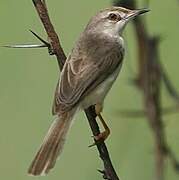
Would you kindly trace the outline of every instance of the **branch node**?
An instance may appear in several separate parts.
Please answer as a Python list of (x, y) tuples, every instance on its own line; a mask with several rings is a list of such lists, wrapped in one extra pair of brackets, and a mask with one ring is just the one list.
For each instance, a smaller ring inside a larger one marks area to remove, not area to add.
[(101, 174), (103, 175), (103, 179), (111, 180), (107, 175), (105, 171), (106, 170), (102, 170), (98, 169), (97, 171)]
[(55, 55), (55, 53), (51, 44), (46, 41), (38, 35), (38, 34), (31, 30), (29, 30), (33, 35), (45, 45), (48, 49), (49, 56), (50, 55)]

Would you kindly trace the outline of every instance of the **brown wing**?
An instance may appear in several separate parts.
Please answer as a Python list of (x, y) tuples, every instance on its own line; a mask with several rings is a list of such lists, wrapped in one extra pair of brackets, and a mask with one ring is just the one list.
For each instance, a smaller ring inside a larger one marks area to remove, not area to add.
[(83, 97), (94, 89), (102, 82), (113, 72), (115, 71), (115, 70), (121, 62), (123, 57), (123, 53), (119, 50), (118, 53), (109, 53), (108, 56), (99, 58), (96, 62), (88, 57), (83, 57), (80, 59), (74, 59), (70, 57), (69, 57), (64, 66), (63, 70), (61, 74), (61, 78), (57, 86), (54, 102), (53, 109), (53, 114), (69, 110), (79, 102), (79, 100), (83, 98)]

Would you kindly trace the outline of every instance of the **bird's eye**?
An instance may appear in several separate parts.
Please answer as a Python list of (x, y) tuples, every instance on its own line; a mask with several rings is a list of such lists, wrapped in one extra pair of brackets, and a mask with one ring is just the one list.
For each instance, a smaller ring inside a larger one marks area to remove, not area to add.
[(110, 13), (108, 17), (109, 20), (113, 21), (117, 21), (121, 20), (121, 17), (118, 15), (114, 13)]

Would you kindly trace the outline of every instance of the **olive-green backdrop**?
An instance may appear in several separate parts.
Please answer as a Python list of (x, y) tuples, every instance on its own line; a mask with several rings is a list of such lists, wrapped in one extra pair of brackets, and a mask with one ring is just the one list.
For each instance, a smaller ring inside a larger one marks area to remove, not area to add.
[[(31, 180), (35, 179), (52, 180), (62, 179), (67, 180), (71, 179), (80, 180), (98, 180), (102, 177), (96, 170), (103, 167), (97, 155), (96, 147), (89, 149), (87, 146), (93, 142), (87, 121), (83, 112), (78, 113), (74, 124), (69, 134), (65, 148), (53, 171), (47, 177), (32, 177), (27, 175), (27, 169), (49, 126), (53, 119), (51, 112), (51, 108), (54, 91), (59, 74), (55, 57), (49, 57), (46, 49), (27, 49), (29, 50), (0, 48), (0, 180)], [(128, 25), (124, 34), (127, 43), (126, 44), (127, 51), (123, 68), (119, 78), (113, 87), (105, 102), (104, 114), (112, 131), (107, 143), (116, 170), (122, 180), (150, 180), (154, 179), (154, 155), (153, 136), (145, 118), (124, 118), (118, 112), (123, 109), (142, 109), (142, 98), (138, 90), (131, 86), (130, 81), (136, 74), (136, 55), (135, 40), (131, 25)], [(159, 34), (163, 37), (160, 46), (160, 52), (161, 59), (171, 79), (179, 90), (178, 72), (179, 62), (179, 52), (178, 48), (179, 44), (179, 23), (178, 19), (179, 13), (179, 2), (176, 0), (154, 1), (150, 0), (150, 6), (151, 12), (145, 15), (151, 34)], [(112, 4), (109, 0), (93, 0), (89, 1), (77, 0), (75, 1), (63, 0), (48, 1), (50, 15), (57, 31), (60, 36), (61, 41), (66, 53), (68, 53), (90, 17), (97, 11)], [(0, 45), (7, 44), (38, 42), (28, 30), (32, 29), (46, 39), (46, 34), (45, 34), (38, 17), (35, 11), (31, 0), (23, 1), (0, 0)], [(165, 127), (168, 142), (179, 159), (179, 115), (175, 113), (164, 117)], [(175, 172), (172, 167), (169, 160), (166, 160), (166, 169), (165, 174), (166, 180), (178, 180), (179, 176)], [(173, 106), (173, 102), (164, 89), (162, 94), (163, 107)], [(144, 6), (141, 0), (140, 7)]]

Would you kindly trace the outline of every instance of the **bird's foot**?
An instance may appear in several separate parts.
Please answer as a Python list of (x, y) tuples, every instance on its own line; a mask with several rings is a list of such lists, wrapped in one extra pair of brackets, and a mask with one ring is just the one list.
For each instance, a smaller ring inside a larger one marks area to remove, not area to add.
[(96, 145), (101, 142), (104, 142), (108, 137), (110, 133), (110, 131), (111, 130), (107, 129), (106, 130), (102, 132), (95, 136), (91, 136), (94, 138), (95, 142), (92, 144), (88, 146), (91, 147), (92, 147)]

